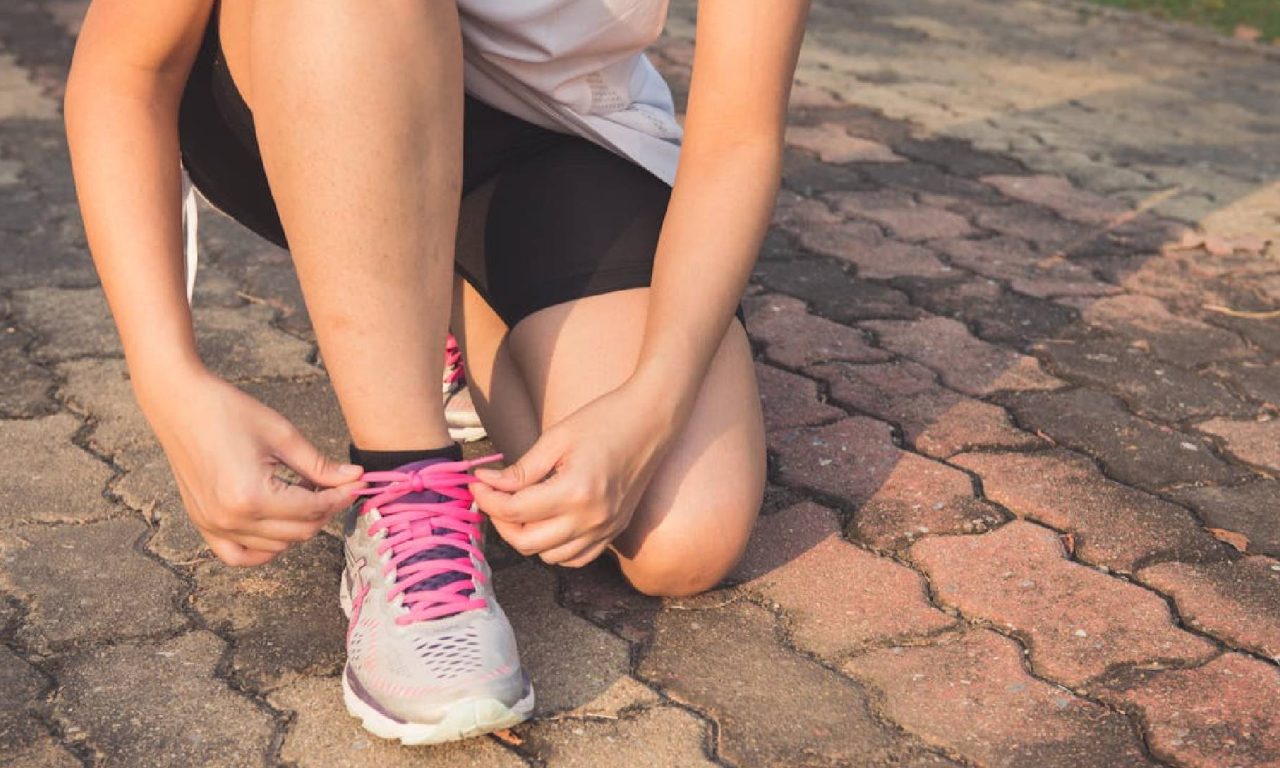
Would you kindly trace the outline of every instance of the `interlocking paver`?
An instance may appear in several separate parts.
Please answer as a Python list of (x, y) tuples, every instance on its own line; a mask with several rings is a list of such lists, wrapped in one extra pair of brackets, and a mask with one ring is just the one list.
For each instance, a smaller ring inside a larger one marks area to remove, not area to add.
[(525, 739), (524, 747), (546, 760), (547, 764), (569, 768), (595, 768), (604, 764), (621, 768), (647, 768), (654, 765), (688, 768), (718, 765), (703, 753), (710, 736), (705, 725), (690, 713), (673, 706), (652, 707), (614, 719), (565, 719), (547, 722), (520, 729)]
[(1280, 481), (1260, 479), (1255, 481), (1228, 487), (1203, 486), (1172, 489), (1167, 493), (1170, 497), (1194, 509), (1208, 526), (1243, 534), (1248, 541), (1248, 552), (1268, 554), (1280, 558), (1280, 521), (1274, 511), (1280, 508)]
[(820, 492), (856, 509), (848, 530), (851, 536), (878, 547), (897, 547), (922, 534), (973, 530), (975, 522), (1000, 516), (994, 510), (974, 496), (971, 478), (958, 470), (894, 447), (889, 424), (864, 417), (851, 417), (828, 426), (774, 432), (771, 446), (777, 453), (777, 476), (783, 483)]
[(905, 439), (918, 451), (932, 457), (945, 458), (964, 450), (980, 448), (1027, 449), (1044, 446), (1042, 439), (1013, 427), (1007, 413), (997, 406), (958, 394), (937, 384), (935, 373), (919, 364), (907, 361), (897, 361), (880, 364), (825, 364), (808, 367), (806, 373), (827, 382), (833, 400), (880, 419), (896, 424), (903, 432)]
[(1143, 350), (1113, 337), (1089, 334), (1074, 338), (1049, 339), (1032, 349), (1057, 375), (1070, 381), (1111, 392), (1124, 400), (1136, 414), (1172, 423), (1216, 415), (1238, 416), (1253, 413), (1255, 409), (1234, 395), (1220, 382), (1210, 377), (1159, 361)]
[(7, 750), (0, 754), (0, 766), (7, 768), (80, 768), (82, 762), (65, 748), (48, 736), (41, 736), (32, 741), (11, 751)]
[(1026, 202), (1048, 207), (1063, 217), (1089, 224), (1109, 224), (1129, 211), (1129, 207), (1117, 199), (1100, 196), (1080, 189), (1064, 178), (1057, 176), (1038, 175), (1034, 176), (993, 175), (982, 177), (983, 181), (997, 188), (1006, 195)]
[(843, 669), (883, 691), (889, 717), (927, 741), (982, 765), (1055, 767), (1094, 766), (1102, 768), (1155, 765), (1143, 755), (1140, 741), (1123, 716), (1028, 674), (1024, 668), (1021, 650), (1015, 642), (990, 630), (977, 629), (948, 635), (925, 646), (885, 648), (851, 659)]
[(1280, 560), (1254, 555), (1234, 561), (1196, 564), (1169, 562), (1145, 568), (1137, 575), (1142, 582), (1172, 597), (1184, 622), (1236, 647), (1247, 649), (1280, 661)]
[(1246, 396), (1258, 402), (1280, 407), (1280, 376), (1276, 375), (1272, 366), (1257, 361), (1244, 361), (1240, 362), (1216, 365), (1211, 369), (1216, 375), (1233, 384)]
[(1040, 298), (1059, 296), (1098, 296), (1116, 292), (1120, 288), (1097, 280), (1088, 269), (1063, 259), (1048, 257), (1033, 250), (1023, 241), (1007, 237), (996, 237), (984, 239), (952, 239), (935, 241), (930, 245), (946, 255), (951, 263), (989, 278), (1008, 282), (1014, 291)]
[(1101, 461), (1109, 476), (1125, 483), (1148, 489), (1160, 488), (1178, 483), (1207, 483), (1224, 484), (1244, 479), (1250, 474), (1247, 470), (1227, 463), (1215, 456), (1208, 440), (1133, 416), (1115, 398), (1094, 390), (1079, 388), (1060, 392), (1018, 393), (1005, 401), (1022, 427), (1050, 434), (1059, 443), (1094, 456)]
[(0, 518), (0, 529), (26, 522), (84, 522), (108, 517), (120, 512), (102, 495), (113, 473), (107, 466), (71, 442), (83, 424), (65, 412), (33, 420), (0, 421), (0, 444), (23, 447), (21, 451), (0, 452), (0, 498), (4, 499), (4, 511)]
[(1087, 225), (1062, 219), (1040, 207), (1026, 204), (1013, 204), (1001, 206), (989, 206), (979, 210), (974, 221), (979, 228), (1025, 240), (1033, 244), (1041, 253), (1052, 255), (1093, 234), (1096, 230)]
[(125, 365), (121, 360), (82, 359), (61, 364), (56, 368), (66, 382), (60, 389), (61, 396), (67, 399), (75, 410), (92, 418), (93, 425), (87, 437), (87, 444), (98, 452), (108, 455), (117, 463), (129, 469), (144, 462), (159, 451), (159, 446), (142, 412), (136, 403)]
[(269, 714), (213, 676), (226, 644), (210, 632), (195, 631), (160, 642), (142, 642), (100, 647), (65, 660), (61, 666), (59, 691), (54, 703), (55, 715), (70, 736), (105, 757), (104, 765), (137, 766), (170, 766), (213, 765), (233, 767), (266, 765), (267, 752), (275, 727)]
[(832, 662), (859, 648), (912, 636), (931, 634), (956, 624), (954, 618), (928, 604), (923, 581), (917, 573), (889, 559), (877, 556), (842, 540), (834, 512), (808, 502), (760, 520), (749, 543), (743, 563), (735, 570), (735, 577), (746, 579), (745, 589), (758, 593), (787, 615), (795, 647)]
[(920, 203), (909, 193), (893, 190), (865, 192), (839, 192), (829, 196), (837, 210), (849, 216), (870, 220), (887, 228), (891, 235), (909, 241), (921, 241), (946, 238), (956, 238), (968, 236), (974, 232), (968, 221), (960, 216), (944, 209)]
[(840, 264), (828, 259), (805, 258), (783, 263), (760, 262), (754, 273), (755, 279), (770, 289), (793, 296), (802, 296), (817, 314), (840, 323), (851, 323), (866, 319), (907, 319), (916, 317), (921, 313), (909, 304), (906, 294), (880, 284), (854, 278)]
[(1078, 311), (1058, 301), (1045, 300), (1018, 293), (995, 280), (987, 278), (971, 278), (956, 269), (956, 278), (948, 280), (897, 280), (895, 285), (908, 293), (916, 304), (937, 315), (953, 318), (971, 327), (975, 335), (984, 341), (1024, 350), (1040, 340), (1058, 335), (1077, 321)]
[(833, 123), (824, 123), (814, 126), (802, 126), (794, 125), (787, 128), (786, 143), (817, 153), (824, 163), (898, 163), (904, 160), (883, 144), (852, 135), (844, 125)]
[(342, 667), (346, 622), (337, 603), (338, 581), (342, 566), (341, 542), (321, 534), (304, 543), (294, 545), (265, 566), (250, 569), (230, 567), (214, 559), (201, 564), (194, 572), (196, 586), (191, 603), (209, 628), (232, 641), (233, 647), (226, 672), (246, 690), (261, 691), (273, 689), (299, 676), (334, 674)]
[(20, 417), (27, 418), (51, 413), (57, 407), (51, 396), (54, 380), (50, 372), (27, 359), (23, 350), (35, 339), (32, 335), (19, 329), (7, 321), (0, 321), (0, 417)]
[(966, 616), (991, 621), (1027, 638), (1032, 669), (1041, 676), (1077, 689), (1117, 665), (1204, 661), (1217, 650), (1211, 643), (1174, 627), (1167, 605), (1158, 595), (1065, 559), (1061, 544), (1053, 531), (1024, 521), (1014, 521), (995, 531), (978, 536), (926, 538), (911, 546), (911, 557), (925, 572), (939, 600), (960, 610)]
[(146, 525), (135, 519), (118, 519), (80, 525), (51, 526), (33, 525), (8, 530), (0, 539), (6, 569), (0, 572), (0, 585), (27, 600), (29, 612), (17, 635), (26, 643), (45, 652), (54, 647), (149, 635), (179, 629), (189, 623), (177, 608), (185, 586), (168, 569), (136, 550), (136, 543), (146, 532)]
[(962, 324), (950, 318), (932, 317), (912, 322), (892, 321), (868, 321), (862, 325), (875, 333), (880, 344), (891, 351), (917, 361), (935, 370), (945, 384), (965, 394), (986, 395), (999, 391), (1052, 390), (1064, 384), (1043, 371), (1036, 360), (974, 338)]
[(1197, 520), (1185, 509), (1104, 477), (1090, 458), (1060, 449), (1041, 453), (969, 453), (953, 457), (952, 464), (974, 471), (981, 479), (984, 495), (1017, 515), (1074, 535), (1074, 555), (1084, 562), (1131, 574), (1144, 564), (1159, 560), (1214, 561), (1228, 557), (1228, 548), (1205, 532)]
[(900, 737), (874, 720), (866, 692), (852, 682), (807, 659), (789, 652), (776, 640), (772, 617), (765, 610), (741, 601), (716, 610), (669, 611), (659, 615), (652, 645), (640, 660), (639, 673), (677, 699), (712, 717), (719, 725), (719, 754), (738, 764), (828, 765), (832, 763), (893, 764), (895, 753), (906, 751)]
[(1236, 335), (1196, 320), (1175, 315), (1156, 299), (1148, 296), (1121, 295), (1099, 299), (1088, 306), (1083, 313), (1084, 321), (1148, 348), (1158, 357), (1185, 367), (1193, 367), (1212, 362), (1236, 359), (1248, 355), (1248, 350)]
[(364, 730), (357, 719), (348, 714), (343, 704), (340, 678), (334, 676), (302, 678), (267, 695), (273, 707), (294, 714), (280, 746), (280, 758), (289, 764), (307, 768), (363, 768), (372, 764), (389, 768), (504, 768), (528, 765), (525, 761), (502, 747), (495, 739), (483, 738), (427, 747), (404, 747), (397, 742), (381, 739)]
[(766, 357), (782, 365), (793, 368), (799, 368), (812, 363), (830, 360), (873, 361), (889, 359), (887, 353), (871, 346), (865, 333), (858, 329), (832, 322), (808, 313), (802, 300), (780, 295), (759, 296), (747, 300), (747, 327), (755, 339), (763, 344)]
[(816, 425), (843, 417), (844, 412), (820, 399), (816, 382), (765, 364), (756, 363), (756, 371), (766, 430)]
[(620, 681), (626, 678), (630, 670), (629, 647), (625, 641), (581, 618), (555, 603), (555, 577), (545, 568), (531, 562), (500, 571), (494, 576), (495, 589), (514, 627), (524, 666), (536, 689), (536, 714), (545, 715), (581, 708), (591, 708), (597, 699), (614, 696)]
[(35, 715), (39, 707), (39, 699), (48, 686), (47, 679), (28, 663), (7, 647), (0, 645), (0, 754), (15, 752), (41, 740), (44, 731)]
[(1105, 697), (1141, 712), (1153, 753), (1161, 759), (1195, 768), (1229, 768), (1235, 766), (1271, 768), (1280, 764), (1280, 716), (1274, 704), (1280, 697), (1280, 670), (1264, 662), (1235, 653), (1226, 653), (1206, 664), (1192, 669), (1133, 673), (1113, 686)]
[(1240, 421), (1221, 419), (1215, 419), (1199, 424), (1196, 429), (1220, 438), (1224, 443), (1228, 452), (1244, 461), (1272, 471), (1280, 471), (1280, 421), (1271, 416), (1267, 420), (1253, 421)]

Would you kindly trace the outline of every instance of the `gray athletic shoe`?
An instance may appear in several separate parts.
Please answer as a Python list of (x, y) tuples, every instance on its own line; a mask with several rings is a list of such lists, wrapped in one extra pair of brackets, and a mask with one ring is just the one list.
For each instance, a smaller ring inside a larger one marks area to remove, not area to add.
[(446, 339), (445, 366), (442, 382), (445, 416), (450, 436), (453, 440), (461, 442), (473, 442), (483, 439), (487, 436), (487, 432), (480, 420), (469, 391), (460, 350), (454, 336), (451, 332)]
[(466, 462), (437, 459), (412, 463), (391, 472), (365, 473), (370, 497), (348, 509), (345, 528), (346, 561), (339, 596), (349, 622), (343, 688), (346, 707), (373, 734), (412, 745), (453, 741), (505, 728), (527, 719), (534, 706), (534, 692), (521, 667), (513, 630), (493, 594), (489, 568), (482, 553), (481, 517), (467, 487), (470, 466), (494, 460), (488, 457)]

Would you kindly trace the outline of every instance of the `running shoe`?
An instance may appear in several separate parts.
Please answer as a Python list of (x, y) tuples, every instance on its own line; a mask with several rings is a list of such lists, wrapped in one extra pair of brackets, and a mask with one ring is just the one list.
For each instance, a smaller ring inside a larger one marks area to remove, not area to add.
[(460, 442), (472, 442), (484, 439), (487, 435), (477, 413), (467, 385), (461, 354), (455, 336), (451, 333), (447, 336), (445, 355), (445, 367), (442, 385), (446, 420), (451, 438)]
[(359, 492), (370, 497), (354, 504), (347, 512), (344, 529), (346, 562), (340, 588), (340, 602), (349, 619), (342, 686), (347, 710), (375, 735), (413, 745), (453, 741), (509, 727), (529, 717), (534, 705), (533, 689), (521, 666), (512, 627), (495, 598), (483, 550), (482, 518), (466, 485), (475, 479), (467, 472), (473, 466), (500, 458), (493, 456), (467, 461), (432, 459), (407, 464), (393, 471), (364, 474), (371, 486)]

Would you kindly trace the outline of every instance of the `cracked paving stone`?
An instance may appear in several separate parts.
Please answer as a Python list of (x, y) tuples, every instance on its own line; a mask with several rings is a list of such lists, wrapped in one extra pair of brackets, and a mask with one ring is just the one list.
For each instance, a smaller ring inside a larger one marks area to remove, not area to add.
[(1191, 418), (1202, 418), (1214, 415), (1245, 415), (1254, 411), (1250, 406), (1236, 397), (1218, 381), (1157, 360), (1138, 348), (1115, 339), (1089, 335), (1081, 338), (1048, 340), (1032, 348), (1060, 376), (1074, 382), (1106, 390), (1119, 396), (1140, 415), (1175, 423)]
[(901, 450), (893, 444), (891, 427), (883, 422), (856, 415), (825, 427), (777, 431), (772, 435), (771, 448), (777, 452), (777, 479), (781, 483), (811, 490), (836, 498), (857, 510), (849, 528), (849, 535), (879, 548), (896, 548), (925, 533), (972, 531), (975, 520), (998, 522), (1002, 515), (975, 497), (970, 478), (961, 471)]
[(342, 567), (342, 544), (330, 536), (320, 535), (291, 547), (268, 564), (253, 568), (233, 568), (215, 560), (202, 563), (195, 571), (196, 589), (191, 603), (210, 628), (233, 643), (227, 673), (240, 687), (259, 692), (279, 687), (300, 676), (336, 674), (343, 664), (346, 623), (337, 602), (338, 584)]
[(829, 360), (876, 361), (889, 359), (888, 353), (871, 346), (865, 333), (858, 329), (832, 322), (808, 313), (802, 300), (785, 296), (768, 295), (760, 297), (753, 297), (745, 302), (747, 324), (751, 337), (764, 346), (765, 356), (782, 365), (792, 368), (799, 368), (814, 362)]
[(829, 259), (805, 258), (783, 263), (757, 263), (753, 278), (768, 289), (804, 299), (816, 314), (839, 323), (847, 324), (866, 319), (911, 319), (920, 315), (920, 311), (910, 305), (907, 295), (888, 287), (855, 278), (841, 264)]
[(982, 341), (972, 336), (961, 322), (944, 317), (931, 317), (915, 321), (868, 321), (862, 325), (876, 334), (879, 344), (893, 352), (914, 360), (937, 371), (945, 384), (965, 394), (981, 396), (1004, 390), (1050, 390), (1063, 386), (1063, 382), (1045, 373), (1035, 359)]
[(1280, 407), (1280, 378), (1273, 365), (1251, 361), (1244, 361), (1237, 363), (1216, 365), (1211, 369), (1215, 375), (1235, 385), (1245, 396), (1262, 403), (1268, 403)]
[(745, 581), (745, 589), (759, 594), (788, 617), (794, 646), (833, 663), (856, 649), (908, 637), (932, 634), (955, 624), (956, 620), (929, 604), (921, 576), (907, 567), (854, 546), (841, 538), (838, 521), (833, 511), (808, 502), (759, 520), (742, 561), (732, 575)]
[(215, 669), (226, 644), (210, 632), (196, 631), (160, 642), (132, 643), (97, 648), (65, 660), (61, 666), (59, 692), (54, 704), (55, 715), (71, 738), (82, 741), (100, 756), (97, 765), (187, 768), (191, 766), (264, 766), (275, 727), (270, 715), (215, 677)]
[(1274, 418), (1267, 421), (1235, 421), (1218, 418), (1196, 425), (1199, 431), (1215, 436), (1223, 441), (1228, 452), (1245, 462), (1276, 472), (1280, 472), (1280, 420)]
[(25, 522), (86, 522), (105, 518), (121, 512), (102, 495), (114, 473), (108, 467), (75, 445), (72, 440), (82, 425), (79, 420), (63, 412), (35, 420), (0, 421), (0, 445), (21, 446), (21, 450), (0, 451), (0, 497), (5, 499), (4, 511), (0, 516), (0, 530)]
[(43, 735), (22, 747), (0, 752), (0, 768), (79, 768), (83, 764), (78, 758), (47, 735)]
[(821, 424), (845, 416), (844, 412), (820, 399), (816, 382), (762, 363), (755, 365), (766, 431)]
[(1034, 251), (1023, 241), (1005, 236), (980, 240), (952, 239), (935, 241), (929, 245), (948, 256), (951, 263), (992, 279), (1006, 281), (1014, 291), (1038, 298), (1058, 296), (1099, 296), (1118, 292), (1119, 288), (1096, 279), (1088, 269), (1065, 260), (1048, 258)]
[(113, 490), (125, 504), (141, 513), (153, 530), (146, 543), (146, 548), (174, 565), (190, 565), (207, 552), (207, 546), (187, 515), (167, 460), (159, 448), (146, 454), (146, 458), (136, 457), (131, 461), (138, 461), (136, 468), (131, 469), (113, 486)]
[(1029, 675), (1024, 668), (1021, 650), (1017, 643), (990, 630), (976, 629), (946, 635), (927, 646), (884, 648), (849, 660), (842, 669), (884, 692), (887, 717), (927, 742), (981, 765), (1071, 768), (1155, 765), (1142, 752), (1141, 743), (1124, 716)]
[(529, 562), (501, 571), (494, 576), (495, 590), (513, 625), (523, 666), (530, 677), (536, 692), (535, 716), (543, 716), (574, 709), (591, 708), (597, 699), (614, 693), (619, 681), (630, 676), (630, 650), (627, 642), (558, 605), (555, 598), (555, 576), (546, 568)]
[(1280, 561), (1260, 556), (1252, 556), (1228, 562), (1194, 564), (1184, 563), (1164, 563), (1143, 569), (1137, 576), (1142, 582), (1173, 598), (1179, 614), (1187, 624), (1235, 647), (1250, 650), (1280, 662)]
[(1207, 526), (1242, 533), (1248, 540), (1248, 552), (1263, 553), (1280, 558), (1280, 481), (1260, 479), (1253, 482), (1227, 487), (1204, 486), (1175, 488), (1167, 492), (1171, 498), (1194, 509)]
[(781, 646), (775, 638), (774, 618), (763, 608), (740, 602), (714, 610), (668, 610), (658, 616), (652, 644), (639, 663), (639, 674), (675, 698), (712, 718), (719, 726), (719, 754), (736, 764), (755, 765), (824, 766), (833, 763), (868, 765), (893, 764), (906, 746), (900, 736), (879, 724), (872, 715), (866, 692), (859, 685)]
[(660, 598), (651, 597), (638, 592), (629, 585), (617, 564), (607, 557), (602, 557), (584, 567), (575, 569), (557, 569), (562, 604), (566, 608), (598, 625), (602, 625), (632, 643), (644, 642), (652, 635), (654, 617), (662, 610), (663, 602)]
[(614, 720), (573, 718), (533, 723), (517, 729), (525, 741), (523, 748), (550, 765), (572, 768), (595, 768), (606, 765), (616, 768), (648, 768), (655, 765), (679, 768), (718, 765), (704, 754), (704, 745), (711, 741), (707, 727), (692, 714), (672, 705), (647, 708)]
[(51, 395), (55, 381), (50, 371), (29, 361), (22, 350), (35, 338), (5, 321), (0, 321), (0, 417), (16, 417), (29, 418), (45, 415), (55, 410), (57, 406)]
[(1094, 194), (1076, 187), (1067, 179), (1057, 176), (1038, 175), (1033, 176), (992, 175), (983, 177), (982, 181), (995, 187), (1008, 196), (1028, 203), (1048, 207), (1064, 218), (1088, 224), (1103, 225), (1114, 223), (1129, 212), (1129, 206), (1123, 201)]
[(59, 392), (70, 401), (72, 408), (89, 416), (94, 421), (87, 442), (94, 450), (107, 455), (127, 470), (142, 464), (160, 450), (155, 437), (135, 400), (125, 364), (121, 359), (85, 359), (63, 363), (57, 367), (66, 382)]
[(407, 747), (396, 741), (382, 739), (364, 730), (359, 721), (348, 713), (343, 705), (340, 677), (305, 677), (267, 695), (273, 707), (294, 713), (294, 718), (285, 733), (279, 756), (285, 763), (303, 768), (361, 768), (374, 765), (390, 768), (431, 768), (435, 766), (451, 768), (525, 766), (525, 762), (490, 738), (475, 738), (433, 746)]
[(911, 194), (900, 190), (883, 189), (870, 192), (834, 192), (829, 195), (836, 209), (849, 216), (869, 220), (888, 228), (893, 235), (904, 240), (916, 242), (937, 239), (966, 237), (974, 233), (968, 221), (962, 217), (947, 210), (917, 202)]
[(1067, 560), (1058, 536), (1052, 530), (1022, 521), (1014, 521), (992, 532), (978, 536), (925, 538), (911, 547), (910, 554), (929, 579), (937, 599), (969, 617), (991, 621), (1027, 638), (1031, 668), (1039, 675), (1077, 690), (1115, 666), (1124, 664), (1185, 663), (1202, 661), (1217, 652), (1212, 643), (1174, 627), (1168, 606), (1160, 596), (1135, 585)]
[(905, 438), (917, 451), (934, 458), (945, 458), (962, 451), (980, 448), (1016, 450), (1031, 449), (1045, 445), (1042, 439), (1013, 427), (1007, 413), (997, 406), (960, 395), (937, 384), (935, 374), (924, 366), (907, 360), (868, 365), (826, 364), (806, 368), (805, 373), (825, 381), (834, 400), (875, 417), (896, 424), (902, 430)]
[[(196, 309), (194, 320), (200, 356), (207, 366), (220, 376), (231, 379), (274, 377), (287, 378), (319, 375), (319, 369), (309, 363), (310, 345), (272, 327), (273, 311), (263, 305), (247, 304), (239, 307), (208, 307)], [(80, 357), (120, 357), (120, 343), (101, 290), (69, 290), (38, 288), (15, 293), (15, 317), (41, 335), (42, 342), (32, 351), (37, 360), (59, 362)]]
[(1081, 314), (1084, 322), (1111, 332), (1133, 343), (1148, 349), (1159, 358), (1189, 368), (1209, 363), (1236, 359), (1249, 355), (1248, 349), (1236, 335), (1199, 321), (1174, 315), (1159, 300), (1146, 296), (1122, 295), (1099, 299), (1085, 308)]
[(1008, 396), (1004, 403), (1023, 427), (1048, 434), (1058, 443), (1098, 458), (1112, 477), (1127, 484), (1150, 489), (1160, 488), (1178, 483), (1202, 483), (1223, 484), (1249, 477), (1249, 471), (1228, 464), (1215, 456), (1208, 441), (1198, 436), (1186, 434), (1132, 415), (1114, 397), (1088, 389), (1075, 389), (1061, 392), (1019, 393)]
[[(52, 647), (155, 634), (186, 627), (187, 621), (177, 608), (185, 587), (170, 571), (138, 551), (135, 545), (148, 529), (141, 521), (129, 518), (79, 525), (22, 527), (9, 531), (0, 541), (5, 570), (0, 573), (0, 583), (6, 583), (6, 591), (26, 596), (29, 612), (17, 635), (25, 642), (43, 653)], [(111, 563), (111, 568), (87, 567), (89, 563)]]
[(1194, 768), (1213, 768), (1241, 766), (1271, 767), (1280, 764), (1280, 712), (1274, 704), (1280, 699), (1280, 670), (1265, 662), (1236, 653), (1226, 653), (1204, 665), (1190, 669), (1162, 671), (1131, 671), (1112, 684), (1107, 699), (1136, 710), (1142, 714), (1152, 752), (1160, 759)]
[(247, 382), (239, 386), (247, 393), (265, 405), (277, 411), (299, 429), (312, 444), (331, 460), (347, 462), (349, 434), (329, 378), (321, 376), (292, 381), (282, 380)]
[(1017, 515), (1074, 535), (1074, 553), (1081, 561), (1130, 574), (1143, 565), (1158, 560), (1215, 561), (1228, 557), (1228, 548), (1207, 534), (1192, 515), (1180, 507), (1130, 487), (1105, 478), (1090, 458), (1062, 449), (1039, 453), (969, 453), (953, 457), (952, 463), (975, 472), (981, 478), (984, 496)]
[(1052, 301), (1043, 300), (1011, 291), (995, 280), (980, 278), (943, 280), (898, 280), (894, 284), (911, 295), (913, 302), (936, 314), (958, 320), (973, 328), (977, 336), (984, 341), (1024, 349), (1043, 339), (1056, 337), (1077, 320), (1077, 311)]

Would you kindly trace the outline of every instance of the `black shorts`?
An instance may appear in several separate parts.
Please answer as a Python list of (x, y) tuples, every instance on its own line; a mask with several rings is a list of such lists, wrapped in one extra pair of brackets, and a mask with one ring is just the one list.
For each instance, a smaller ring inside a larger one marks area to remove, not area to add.
[[(539, 309), (582, 297), (649, 285), (658, 237), (670, 196), (670, 186), (638, 165), (583, 138), (548, 130), (466, 97), (463, 142), (463, 199), (460, 213), (456, 269), (510, 327)], [(181, 159), (195, 187), (211, 204), (261, 236), (282, 247), (288, 246), (262, 163), (250, 110), (232, 80), (219, 44), (217, 2), (183, 96), (180, 114)]]

